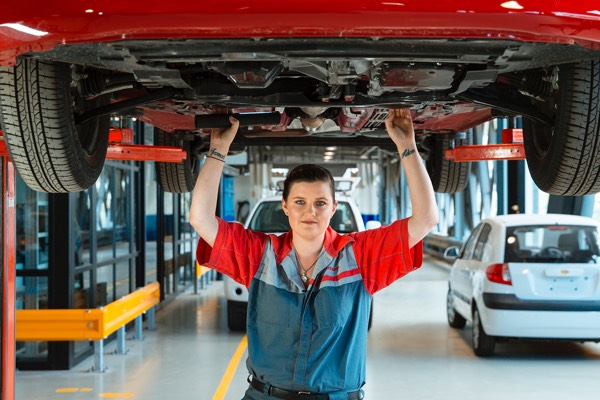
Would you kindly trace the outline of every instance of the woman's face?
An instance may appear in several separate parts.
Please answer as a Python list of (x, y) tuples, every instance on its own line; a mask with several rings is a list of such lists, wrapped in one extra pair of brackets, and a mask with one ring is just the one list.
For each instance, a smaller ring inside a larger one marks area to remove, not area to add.
[(291, 228), (295, 235), (298, 235), (306, 239), (316, 239), (322, 236), (326, 230), (333, 215), (337, 207), (337, 202), (333, 201), (330, 185), (326, 182), (320, 181), (315, 182), (297, 182), (292, 185), (287, 199), (282, 200), (283, 208), (284, 212), (288, 215)]

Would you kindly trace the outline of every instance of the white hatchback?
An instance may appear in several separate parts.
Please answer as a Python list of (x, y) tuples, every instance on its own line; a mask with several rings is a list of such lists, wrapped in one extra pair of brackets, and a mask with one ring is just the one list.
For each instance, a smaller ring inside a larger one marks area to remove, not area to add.
[[(248, 216), (244, 227), (250, 230), (274, 234), (284, 233), (290, 230), (289, 221), (282, 208), (282, 195), (277, 195), (262, 199), (257, 203)], [(225, 276), (224, 283), (225, 295), (227, 299), (227, 317), (229, 329), (233, 331), (242, 331), (246, 329), (246, 320), (248, 293), (246, 287)], [(352, 198), (340, 192), (336, 192), (336, 199), (338, 203), (338, 207), (330, 222), (330, 226), (339, 233), (347, 233), (365, 230), (365, 225), (358, 207)], [(378, 221), (368, 221), (366, 226), (370, 229), (382, 226)], [(372, 311), (369, 320), (370, 327), (372, 319)]]
[(448, 258), (455, 258), (450, 274), (447, 301), (447, 316), (450, 327), (463, 328), (468, 320), (472, 324), (472, 346), (477, 356), (492, 356), (497, 341), (509, 339), (551, 339), (600, 342), (600, 254), (598, 234), (599, 224), (591, 218), (559, 214), (537, 215), (516, 214), (496, 217), (484, 220), (476, 227), (460, 251), (454, 246), (445, 251)]

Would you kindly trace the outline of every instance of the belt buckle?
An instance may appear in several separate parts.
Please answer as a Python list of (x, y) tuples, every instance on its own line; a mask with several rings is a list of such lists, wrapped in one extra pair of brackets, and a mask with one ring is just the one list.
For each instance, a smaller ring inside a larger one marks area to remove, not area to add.
[(300, 391), (296, 393), (299, 395), (310, 395), (313, 393), (309, 391)]

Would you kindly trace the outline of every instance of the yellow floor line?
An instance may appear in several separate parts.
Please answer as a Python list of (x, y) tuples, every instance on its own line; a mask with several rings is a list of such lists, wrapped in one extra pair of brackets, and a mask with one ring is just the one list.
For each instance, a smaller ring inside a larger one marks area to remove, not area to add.
[(212, 400), (223, 400), (229, 388), (231, 381), (236, 370), (243, 355), (246, 350), (247, 344), (247, 337), (248, 336), (244, 335), (235, 352), (232, 358), (218, 387)]

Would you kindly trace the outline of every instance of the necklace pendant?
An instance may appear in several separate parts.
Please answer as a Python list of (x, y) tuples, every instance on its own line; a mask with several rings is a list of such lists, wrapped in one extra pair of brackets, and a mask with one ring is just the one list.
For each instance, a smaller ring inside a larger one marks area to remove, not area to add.
[(308, 279), (309, 278), (305, 275), (302, 275), (301, 278), (304, 283), (306, 283)]

